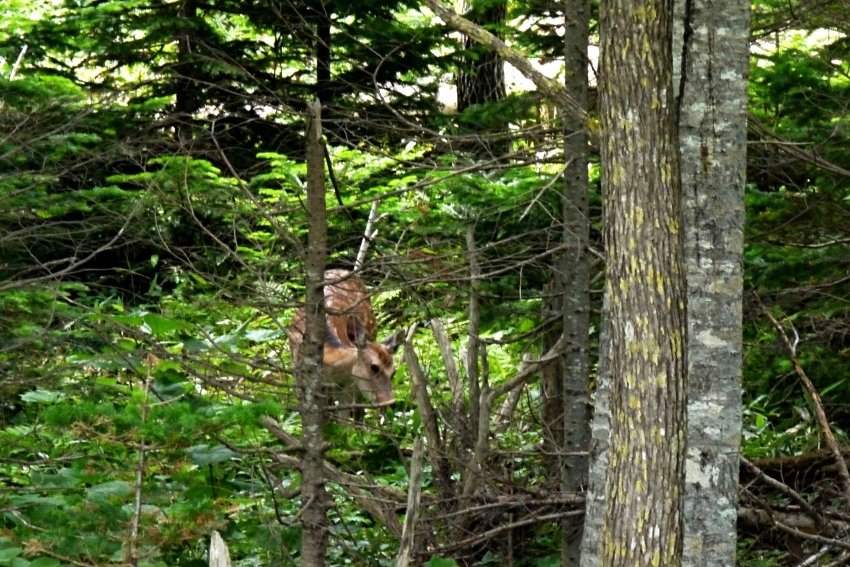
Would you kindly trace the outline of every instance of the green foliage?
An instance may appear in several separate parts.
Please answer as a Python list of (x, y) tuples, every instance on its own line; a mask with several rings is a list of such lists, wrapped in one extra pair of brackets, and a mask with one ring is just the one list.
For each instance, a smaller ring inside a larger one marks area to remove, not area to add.
[[(541, 353), (540, 328), (554, 250), (562, 235), (559, 166), (551, 132), (559, 128), (537, 95), (520, 93), (455, 114), (442, 112), (434, 93), (469, 52), (412, 2), (330, 1), (317, 13), (312, 2), (270, 3), (105, 1), (40, 5), (14, 0), (0, 7), (0, 437), (0, 538), (0, 565), (44, 567), (72, 563), (121, 564), (134, 545), (144, 565), (201, 565), (210, 531), (221, 531), (238, 565), (297, 565), (300, 543), (298, 473), (277, 463), (273, 455), (289, 454), (263, 423), (270, 415), (291, 435), (300, 435), (286, 335), (287, 321), (303, 296), (303, 260), (306, 232), (303, 104), (320, 95), (336, 188), (328, 181), (330, 264), (351, 267), (373, 200), (381, 216), (362, 277), (371, 285), (383, 335), (416, 321), (443, 320), (457, 357), (467, 346), (469, 278), (466, 232), (470, 229), (486, 276), (479, 289), (490, 384), (499, 385), (514, 377), (523, 357)], [(765, 35), (751, 69), (750, 110), (760, 125), (792, 143), (777, 144), (754, 128), (747, 191), (744, 452), (753, 458), (805, 453), (821, 446), (819, 430), (783, 345), (761, 312), (767, 308), (800, 336), (797, 357), (819, 390), (840, 440), (850, 426), (844, 369), (850, 352), (848, 182), (847, 35), (814, 33), (844, 20), (827, 8), (799, 22), (799, 32)], [(405, 492), (409, 452), (423, 421), (410, 393), (408, 370), (401, 364), (394, 383), (398, 403), (381, 415), (369, 410), (358, 424), (331, 422), (326, 426), (327, 458), (339, 471)], [(513, 420), (493, 438), (490, 468), (510, 490), (545, 490), (549, 480), (539, 417), (540, 394), (534, 384), (524, 390)], [(396, 537), (349, 496), (345, 485), (332, 484), (330, 561), (340, 565), (392, 565)], [(552, 26), (552, 7), (538, 2), (511, 2), (501, 32), (544, 62), (561, 54), (561, 39)], [(472, 167), (475, 156), (452, 134), (505, 128), (515, 137), (510, 148), (537, 156), (530, 162), (504, 161), (498, 168)], [(439, 349), (424, 324), (413, 340), (428, 379), (433, 403), (448, 424), (452, 394)], [(555, 565), (558, 544), (553, 525), (517, 534), (517, 565)], [(745, 540), (740, 550), (741, 565), (778, 565), (777, 555)], [(755, 4), (755, 34), (775, 21), (785, 2)], [(494, 549), (470, 551), (478, 565), (502, 563), (502, 541)], [(331, 34), (328, 76), (319, 73), (320, 30)], [(598, 238), (598, 167), (592, 166), (592, 225)], [(436, 492), (433, 469), (425, 467), (425, 501)], [(8, 75), (24, 44), (29, 46), (15, 80)], [(444, 436), (462, 452), (463, 440), (446, 426)], [(458, 565), (456, 559), (434, 556), (426, 565)], [(131, 543), (130, 524), (139, 521), (139, 539)], [(454, 483), (463, 469), (452, 462)]]

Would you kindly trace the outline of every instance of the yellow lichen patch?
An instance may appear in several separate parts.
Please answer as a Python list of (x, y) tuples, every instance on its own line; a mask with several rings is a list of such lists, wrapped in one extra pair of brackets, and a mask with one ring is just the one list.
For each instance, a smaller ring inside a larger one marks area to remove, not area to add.
[(634, 223), (636, 228), (642, 228), (645, 218), (645, 212), (643, 208), (639, 206), (635, 206), (633, 213)]
[(667, 217), (667, 229), (670, 234), (678, 234), (680, 226), (678, 220), (672, 217)]
[(670, 337), (670, 343), (672, 354), (677, 357), (680, 357), (683, 351), (683, 343), (681, 333), (678, 331), (674, 331)]

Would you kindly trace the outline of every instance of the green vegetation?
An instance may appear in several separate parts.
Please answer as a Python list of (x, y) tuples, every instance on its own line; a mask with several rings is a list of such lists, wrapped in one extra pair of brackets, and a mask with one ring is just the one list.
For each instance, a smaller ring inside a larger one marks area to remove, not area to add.
[[(301, 432), (285, 328), (303, 296), (305, 229), (304, 101), (321, 96), (335, 195), (328, 194), (330, 257), (334, 267), (351, 267), (373, 202), (378, 204), (378, 235), (371, 245), (362, 277), (373, 290), (382, 336), (419, 322), (414, 344), (442, 429), (446, 471), (427, 461), (424, 473), (422, 535), (428, 565), (556, 565), (559, 551), (556, 489), (541, 423), (538, 380), (494, 401), (489, 459), (477, 481), (487, 493), (461, 509), (462, 487), (472, 473), (465, 461), (474, 428), (468, 394), (454, 400), (451, 377), (428, 322), (442, 321), (463, 380), (470, 297), (467, 229), (471, 227), (485, 276), (478, 292), (489, 383), (497, 386), (517, 376), (525, 357), (538, 358), (552, 326), (545, 309), (555, 251), (560, 243), (561, 127), (551, 107), (532, 92), (452, 113), (436, 96), (469, 53), (411, 1), (327, 1), (321, 14), (308, 2), (274, 2), (110, 0), (102, 2), (7, 3), (0, 10), (0, 391), (0, 567), (89, 565), (204, 566), (210, 533), (217, 529), (227, 542), (235, 565), (297, 565), (300, 541), (297, 453), (283, 439)], [(850, 173), (848, 101), (850, 45), (838, 2), (813, 11), (774, 1), (753, 4), (756, 51), (752, 59), (745, 282), (744, 447), (748, 459), (805, 455), (823, 447), (809, 397), (804, 396), (788, 354), (763, 312), (774, 314), (798, 332), (797, 357), (818, 389), (839, 440), (847, 442), (850, 347)], [(332, 464), (329, 565), (393, 565), (399, 539), (391, 524), (404, 518), (411, 449), (424, 424), (408, 368), (397, 355), (396, 404), (382, 413), (369, 409), (358, 422), (327, 424), (328, 460)], [(545, 62), (561, 53), (554, 24), (537, 2), (510, 2), (508, 17), (523, 23), (502, 31), (531, 56)], [(468, 141), (475, 129), (504, 129), (510, 139), (511, 159), (483, 161)], [(754, 537), (739, 545), (742, 565), (781, 565), (789, 557), (775, 541)], [(598, 168), (591, 165), (591, 196), (594, 248), (600, 250)], [(597, 276), (592, 296), (597, 319), (602, 281)], [(363, 507), (363, 489), (385, 514)], [(522, 525), (526, 512), (551, 519)], [(459, 494), (457, 501), (442, 501), (449, 486)], [(516, 527), (474, 538), (516, 520)]]

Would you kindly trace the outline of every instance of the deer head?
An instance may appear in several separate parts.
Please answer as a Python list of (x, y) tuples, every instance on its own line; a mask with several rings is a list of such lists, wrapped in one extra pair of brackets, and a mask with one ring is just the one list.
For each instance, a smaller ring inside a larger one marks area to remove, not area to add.
[[(388, 404), (394, 401), (391, 381), (395, 371), (393, 354), (404, 341), (404, 331), (398, 331), (382, 342), (375, 342), (377, 333), (376, 320), (369, 296), (361, 279), (345, 270), (330, 270), (325, 273), (326, 284), (324, 288), (327, 324), (323, 352), (323, 376), (327, 385), (335, 384), (342, 393), (342, 403), (353, 403), (359, 394), (374, 403)], [(290, 327), (290, 344), (294, 362), (301, 359), (299, 352), (305, 329), (303, 310), (297, 310)]]

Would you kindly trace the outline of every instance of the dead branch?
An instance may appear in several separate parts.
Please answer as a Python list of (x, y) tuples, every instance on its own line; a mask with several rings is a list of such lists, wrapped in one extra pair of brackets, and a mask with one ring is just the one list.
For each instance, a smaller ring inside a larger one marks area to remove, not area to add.
[(842, 487), (845, 502), (850, 508), (850, 475), (840, 447), (836, 440), (826, 415), (820, 395), (798, 360), (796, 349), (798, 338), (796, 331), (792, 326), (795, 336), (795, 340), (792, 344), (783, 327), (779, 322), (768, 310), (763, 308), (764, 312), (778, 333), (789, 353), (790, 359), (797, 375), (813, 403), (815, 414), (827, 445), (831, 451), (838, 467), (838, 472)]
[(407, 508), (403, 525), (396, 565), (398, 567), (407, 567), (414, 552), (414, 538), (415, 528), (419, 513), (419, 505), (421, 492), (422, 478), (423, 441), (421, 436), (417, 436), (414, 441), (413, 452), (411, 457), (410, 466)]
[[(404, 493), (392, 487), (372, 484), (362, 477), (343, 472), (327, 460), (323, 460), (323, 477), (339, 485), (345, 489), (348, 495), (379, 522), (393, 533), (395, 537), (401, 537), (402, 528), (395, 511), (405, 499)], [(284, 441), (291, 450), (293, 443), (299, 444), (297, 438), (285, 432), (276, 421), (269, 417), (264, 417), (262, 421), (272, 434)], [(301, 458), (279, 452), (271, 454), (277, 464), (287, 469), (296, 471), (301, 469), (303, 462)], [(301, 510), (308, 507), (305, 502)]]
[(431, 319), (430, 325), (435, 341), (439, 348), (452, 394), (452, 410), (458, 415), (462, 409), (463, 397), (463, 388), (459, 378), (457, 367), (451, 345), (442, 322), (438, 319)]
[(411, 340), (416, 328), (415, 324), (410, 328), (404, 347), (404, 357), (408, 372), (411, 378), (413, 392), (421, 417), (425, 433), (426, 446), (434, 475), (434, 481), (439, 493), (444, 496), (451, 494), (451, 472), (447, 458), (442, 449), (442, 441), (436, 412), (430, 400), (427, 389), (427, 379), (424, 374)]

